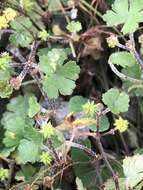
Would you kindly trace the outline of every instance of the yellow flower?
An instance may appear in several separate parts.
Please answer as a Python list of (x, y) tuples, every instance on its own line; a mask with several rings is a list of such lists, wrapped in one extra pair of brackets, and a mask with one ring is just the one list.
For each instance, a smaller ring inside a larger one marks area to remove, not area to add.
[(46, 41), (49, 36), (49, 35), (46, 30), (43, 30), (38, 33), (38, 37), (42, 39), (40, 40)]
[(4, 15), (7, 21), (8, 22), (14, 20), (14, 19), (17, 15), (17, 13), (14, 9), (10, 8), (5, 9), (3, 12), (4, 13), (3, 17)]
[(121, 117), (118, 118), (120, 119), (116, 119), (114, 124), (115, 128), (115, 130), (119, 130), (121, 133), (127, 130), (128, 128), (128, 124), (129, 124), (127, 120), (125, 120)]
[(88, 101), (87, 103), (82, 106), (84, 112), (88, 115), (92, 117), (93, 117), (96, 111), (96, 106), (94, 102), (95, 101), (90, 101), (92, 102)]
[(52, 160), (52, 156), (47, 152), (42, 152), (41, 156), (40, 157), (41, 163), (42, 161), (45, 165), (49, 165), (50, 164)]
[(0, 16), (0, 29), (3, 29), (8, 27), (8, 22), (5, 17), (6, 16)]
[(48, 122), (48, 123), (42, 126), (40, 131), (43, 135), (45, 139), (48, 138), (49, 138), (53, 135), (54, 135), (55, 130), (51, 123), (52, 122)]
[(115, 48), (119, 42), (117, 36), (113, 35), (112, 35), (106, 39), (107, 41), (108, 47), (113, 48)]

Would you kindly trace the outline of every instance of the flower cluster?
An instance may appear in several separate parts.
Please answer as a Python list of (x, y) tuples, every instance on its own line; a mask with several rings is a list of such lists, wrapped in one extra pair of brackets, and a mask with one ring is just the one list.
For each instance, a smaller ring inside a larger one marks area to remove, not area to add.
[(117, 130), (121, 132), (121, 133), (127, 130), (128, 129), (128, 125), (129, 125), (128, 121), (123, 119), (122, 117), (119, 117), (119, 119), (116, 119), (114, 124), (115, 128), (115, 130)]
[(92, 117), (93, 117), (96, 111), (96, 106), (94, 102), (95, 101), (88, 101), (87, 103), (82, 106), (84, 112), (88, 115)]
[(13, 20), (15, 20), (13, 19), (17, 16), (17, 12), (11, 8), (7, 8), (3, 11), (3, 15), (1, 16), (0, 17), (0, 29), (3, 29), (8, 27), (9, 26), (9, 22)]
[(7, 177), (8, 179), (9, 173), (8, 169), (6, 169), (0, 168), (0, 180), (5, 180)]
[(115, 48), (119, 42), (117, 36), (113, 35), (112, 35), (106, 39), (107, 41), (108, 47), (113, 48)]
[(46, 30), (43, 30), (39, 32), (38, 35), (38, 36), (41, 40), (46, 41), (48, 39), (49, 35)]
[(52, 156), (47, 152), (42, 152), (41, 156), (40, 157), (41, 163), (42, 161), (45, 165), (49, 165), (50, 164), (52, 160)]
[(48, 123), (42, 126), (40, 132), (44, 135), (42, 136), (46, 139), (47, 138), (49, 138), (53, 135), (54, 135), (55, 130), (51, 123), (52, 122), (48, 122)]

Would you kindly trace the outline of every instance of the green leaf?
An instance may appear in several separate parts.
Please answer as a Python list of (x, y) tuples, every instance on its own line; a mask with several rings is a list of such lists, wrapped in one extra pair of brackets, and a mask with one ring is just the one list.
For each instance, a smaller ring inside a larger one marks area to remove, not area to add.
[(24, 97), (20, 95), (16, 97), (11, 99), (11, 100), (7, 105), (7, 109), (8, 111), (17, 113), (17, 115), (19, 115), (23, 116), (23, 113), (25, 117), (26, 108), (24, 104)]
[(129, 53), (125, 51), (120, 52), (112, 53), (109, 59), (109, 63), (111, 62), (113, 64), (119, 65), (125, 68), (126, 67), (131, 67), (136, 64), (136, 61), (132, 54)]
[[(135, 66), (129, 67), (122, 69), (122, 73), (130, 77), (137, 79), (141, 79), (141, 70), (139, 65), (137, 64), (133, 65)], [(141, 96), (142, 98), (143, 94), (143, 89), (141, 88), (135, 88), (131, 91), (132, 95)], [(129, 81), (125, 81), (124, 79), (123, 84), (124, 85), (122, 85), (124, 89), (128, 91), (128, 90), (131, 86), (135, 85), (135, 84)]]
[(9, 80), (11, 75), (10, 75), (12, 70), (13, 69), (9, 68), (8, 69), (4, 71), (0, 70), (0, 81), (8, 81)]
[(35, 96), (31, 96), (29, 99), (29, 105), (28, 114), (30, 118), (34, 117), (40, 110), (40, 105), (37, 101), (37, 98)]
[(3, 98), (7, 98), (11, 95), (13, 90), (12, 89), (8, 81), (0, 80), (0, 97)]
[[(100, 125), (99, 130), (101, 132), (103, 132), (108, 130), (110, 125), (109, 121), (107, 117), (108, 116), (102, 116), (100, 120), (100, 122), (99, 127)], [(97, 130), (96, 125), (92, 125), (88, 127), (93, 131), (96, 131)]]
[(65, 5), (66, 5), (68, 0), (56, 0), (52, 1), (54, 0), (49, 0), (48, 3), (48, 10), (52, 12), (55, 11), (57, 11), (61, 10), (61, 5), (62, 7), (61, 3)]
[[(74, 61), (66, 63), (67, 64), (62, 65), (64, 60), (67, 58), (65, 56), (62, 51), (61, 57), (59, 56), (52, 58), (52, 57), (48, 60), (50, 61), (51, 59), (51, 66), (47, 64), (47, 67), (46, 64), (43, 68), (43, 71), (48, 75), (44, 78), (43, 83), (43, 88), (44, 90), (47, 94), (49, 98), (57, 98), (59, 95), (59, 93), (63, 95), (70, 95), (75, 87), (75, 81), (77, 78), (80, 71), (80, 68), (76, 64)], [(51, 52), (50, 56), (53, 56), (53, 52)]]
[(45, 78), (45, 80), (43, 82), (43, 87), (49, 98), (58, 98), (59, 94), (59, 93), (63, 95), (70, 95), (73, 91), (73, 90), (75, 87), (76, 86), (74, 81), (63, 77), (64, 76), (54, 75), (53, 76)]
[(27, 17), (22, 16), (18, 17), (10, 23), (13, 30), (14, 28), (16, 31), (15, 33), (11, 34), (9, 39), (11, 43), (15, 46), (19, 46), (20, 45), (22, 47), (28, 47), (33, 40), (33, 38), (29, 31), (27, 30), (31, 30), (34, 31), (34, 29), (32, 23), (28, 17)]
[[(115, 181), (114, 183), (113, 179), (108, 179), (106, 182), (105, 184), (104, 182), (105, 188), (104, 190), (115, 190)], [(118, 178), (119, 185), (121, 190), (126, 190), (125, 185), (125, 178)]]
[[(73, 164), (73, 167), (75, 173), (77, 178), (81, 179), (82, 182), (84, 187), (88, 188), (86, 189), (91, 189), (95, 186), (97, 182), (96, 171), (95, 167), (91, 164), (91, 159), (84, 151), (74, 148), (72, 148), (71, 154), (73, 163), (75, 162), (75, 163), (77, 162), (78, 164)], [(85, 140), (83, 141), (78, 143), (81, 144), (82, 144), (88, 147), (89, 149), (91, 145), (90, 146), (90, 142), (89, 140)]]
[(32, 127), (34, 126), (29, 126), (31, 125), (27, 126), (29, 125), (25, 126), (24, 131), (24, 138), (30, 141), (32, 141), (37, 145), (40, 147), (41, 147), (43, 139), (42, 136), (43, 135), (34, 128)]
[(26, 181), (30, 180), (33, 175), (34, 174), (36, 170), (32, 165), (28, 164), (24, 165), (22, 165), (21, 168), (21, 170), (16, 173), (15, 179), (18, 181)]
[(57, 70), (55, 69), (59, 69), (59, 66), (62, 65), (67, 58), (67, 54), (65, 50), (64, 49), (56, 48), (51, 49), (53, 50), (48, 51), (47, 55), (43, 55), (39, 57), (40, 62), (39, 64), (42, 71), (48, 75), (53, 73)]
[(12, 44), (12, 45), (16, 46), (20, 46), (19, 45), (24, 48), (24, 47), (28, 47), (32, 42), (33, 41), (33, 37), (31, 35), (28, 31), (19, 31), (21, 32), (17, 32), (13, 34), (11, 34), (9, 39)]
[(135, 186), (140, 182), (143, 180), (143, 155), (135, 154), (137, 155), (135, 155), (131, 157), (126, 157), (123, 161), (123, 168), (126, 179), (126, 184), (127, 188), (131, 188), (131, 189)]
[(117, 89), (111, 88), (111, 89), (107, 91), (107, 92), (103, 94), (102, 99), (105, 105), (109, 106), (108, 107), (113, 113), (117, 113), (124, 112), (128, 111), (129, 103), (129, 97), (126, 93), (122, 92), (121, 92)]
[(65, 143), (65, 139), (62, 132), (61, 132), (57, 130), (56, 129), (54, 135), (51, 136), (50, 139), (54, 148), (55, 148), (55, 150), (62, 153), (62, 155), (65, 153), (66, 149)]
[(1, 54), (0, 57), (0, 71), (5, 71), (9, 68), (9, 64), (11, 61), (11, 55), (10, 57), (9, 53), (5, 52)]
[(103, 16), (104, 21), (106, 22), (108, 26), (116, 26), (120, 24), (123, 24), (122, 31), (124, 34), (129, 33), (135, 32), (136, 28), (137, 29), (140, 22), (143, 22), (143, 10), (142, 12), (143, 7), (142, 0), (136, 0), (138, 1), (133, 0), (127, 1), (129, 0), (115, 0), (112, 6), (112, 10), (108, 10)]
[(69, 79), (76, 80), (78, 77), (78, 75), (80, 71), (78, 64), (77, 66), (75, 61), (70, 61), (68, 62), (64, 65), (62, 66), (64, 67), (60, 67), (58, 71), (57, 69), (57, 74), (58, 74), (64, 77)]
[(30, 29), (32, 27), (32, 23), (28, 17), (21, 16), (16, 18), (12, 21), (11, 22), (10, 24), (12, 29), (16, 29), (15, 30), (20, 32), (26, 29)]
[(75, 96), (71, 98), (69, 102), (69, 108), (70, 112), (74, 112), (77, 113), (83, 111), (82, 105), (83, 106), (86, 102), (87, 104), (88, 99), (85, 98), (81, 96)]
[(82, 31), (82, 26), (80, 22), (78, 21), (72, 21), (66, 26), (68, 27), (66, 27), (68, 31), (72, 33), (76, 33), (80, 31), (81, 29)]
[(4, 122), (4, 128), (12, 132), (22, 133), (24, 129), (25, 125), (25, 120), (22, 119), (24, 118), (14, 115), (16, 114), (11, 114), (11, 118), (10, 116), (8, 120), (8, 118), (4, 120), (3, 124)]
[(81, 179), (80, 180), (77, 176), (76, 179), (76, 183), (77, 189), (82, 190), (86, 190), (86, 188), (84, 187), (82, 182)]
[(24, 164), (28, 162), (32, 162), (33, 163), (37, 161), (38, 160), (39, 152), (39, 146), (34, 143), (33, 141), (29, 141), (29, 140), (24, 139), (20, 141), (20, 144), (18, 148), (18, 153), (20, 158), (20, 162)]
[(4, 147), (3, 150), (0, 151), (0, 155), (1, 157), (5, 157), (5, 158), (9, 156), (11, 152), (13, 152), (15, 149), (15, 147), (12, 147), (8, 148)]
[(19, 134), (18, 132), (18, 134), (7, 130), (5, 133), (5, 138), (4, 136), (3, 142), (6, 147), (14, 147), (18, 146), (20, 141), (22, 138), (22, 134)]

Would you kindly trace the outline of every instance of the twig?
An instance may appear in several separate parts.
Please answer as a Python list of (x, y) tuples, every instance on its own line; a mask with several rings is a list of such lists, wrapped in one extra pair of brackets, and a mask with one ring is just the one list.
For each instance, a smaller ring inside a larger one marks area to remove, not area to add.
[(135, 45), (134, 34), (132, 33), (130, 33), (129, 36), (131, 44), (129, 45), (131, 45), (130, 48), (130, 52), (133, 54), (141, 68), (141, 69), (143, 73), (143, 60), (141, 59), (139, 54), (136, 50)]
[(143, 81), (141, 80), (135, 79), (131, 77), (125, 75), (117, 70), (115, 66), (110, 62), (109, 61), (109, 65), (111, 69), (117, 76), (123, 80), (126, 80), (136, 84), (143, 84)]
[(70, 143), (70, 146), (77, 148), (86, 152), (86, 153), (94, 158), (99, 158), (99, 156), (93, 151), (85, 146), (74, 142), (66, 141), (66, 145), (69, 146)]
[(96, 135), (95, 139), (96, 137), (96, 142), (99, 149), (99, 153), (100, 152), (107, 167), (110, 171), (112, 175), (113, 180), (115, 184), (116, 190), (120, 190), (118, 178), (118, 176), (113, 169), (109, 162), (102, 146), (101, 142), (101, 138), (99, 130), (100, 126), (100, 121), (99, 123), (101, 115), (98, 111), (96, 114), (96, 126), (97, 128)]
[(10, 169), (9, 173), (9, 177), (7, 183), (6, 190), (9, 190), (12, 180), (14, 171), (15, 162), (12, 160), (11, 162), (10, 160), (9, 167), (9, 171)]
[(48, 145), (52, 152), (56, 162), (60, 162), (60, 160), (58, 155), (54, 147), (53, 146), (52, 142), (49, 138), (48, 141), (47, 139)]

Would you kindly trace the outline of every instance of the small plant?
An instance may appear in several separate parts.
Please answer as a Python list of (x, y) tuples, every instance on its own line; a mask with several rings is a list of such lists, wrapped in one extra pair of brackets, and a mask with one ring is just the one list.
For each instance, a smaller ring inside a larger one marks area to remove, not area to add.
[(89, 190), (97, 189), (110, 190), (141, 190), (143, 186), (143, 145), (142, 141), (143, 87), (143, 31), (142, 27), (143, 19), (143, 0), (116, 0), (110, 1), (64, 0), (47, 1), (25, 0), (7, 0), (0, 8), (0, 100), (1, 107), (0, 116), (0, 155), (1, 165), (0, 172), (1, 188), (23, 190), (45, 188), (56, 190), (74, 189)]

